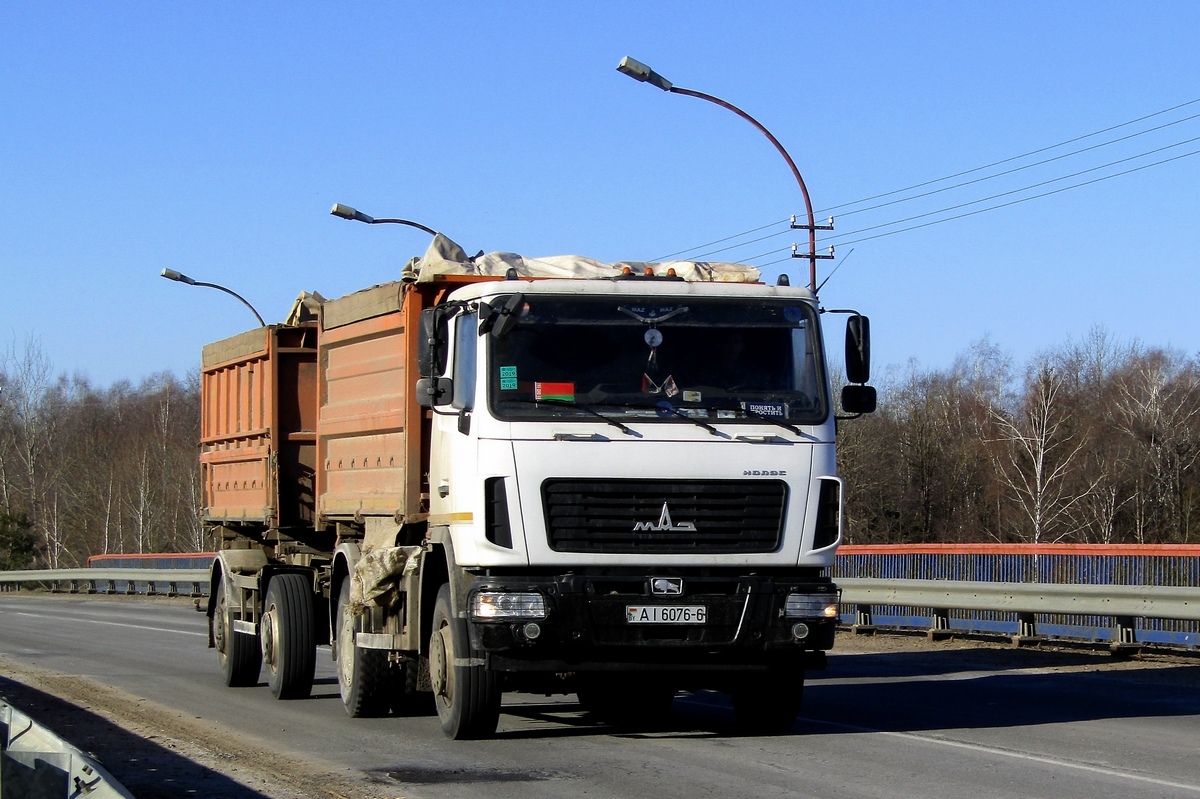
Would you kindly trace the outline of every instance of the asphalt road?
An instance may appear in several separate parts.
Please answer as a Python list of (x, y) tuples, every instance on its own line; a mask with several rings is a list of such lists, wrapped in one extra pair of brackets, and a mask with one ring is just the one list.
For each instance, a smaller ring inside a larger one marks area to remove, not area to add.
[[(764, 797), (1098, 799), (1141, 797), (1200, 797), (1200, 658), (1152, 656), (1125, 662), (1091, 651), (1016, 650), (973, 643), (928, 645), (917, 639), (841, 640), (827, 672), (811, 674), (802, 715), (790, 735), (740, 738), (732, 734), (732, 713), (723, 695), (706, 693), (678, 696), (665, 728), (622, 733), (593, 723), (568, 696), (507, 695), (497, 739), (481, 742), (448, 742), (432, 717), (349, 720), (340, 706), (328, 648), (319, 652), (316, 694), (311, 700), (276, 702), (265, 688), (227, 689), (221, 684), (214, 652), (205, 648), (205, 617), (183, 603), (165, 600), (43, 597), (0, 594), (0, 668), (0, 694), (17, 694), (55, 718), (72, 719), (50, 694), (60, 689), (105, 728), (97, 732), (69, 719), (61, 735), (102, 755), (108, 768), (141, 798), (192, 795), (241, 799), (321, 796), (358, 797), (533, 799), (568, 796), (673, 799)], [(111, 721), (117, 717), (135, 719), (133, 735)], [(259, 772), (293, 775), (291, 782), (263, 778)]]

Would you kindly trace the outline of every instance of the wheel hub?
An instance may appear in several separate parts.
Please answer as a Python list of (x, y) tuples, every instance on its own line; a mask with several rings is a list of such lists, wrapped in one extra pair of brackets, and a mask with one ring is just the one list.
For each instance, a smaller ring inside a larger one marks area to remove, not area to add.
[(448, 704), (453, 698), (453, 663), (454, 653), (450, 630), (449, 626), (443, 626), (431, 639), (430, 664), (430, 677), (434, 694)]
[(341, 684), (347, 688), (352, 687), (354, 670), (353, 665), (355, 657), (354, 642), (353, 615), (346, 608), (341, 614), (337, 641), (338, 667)]
[(226, 635), (226, 627), (227, 605), (223, 598), (218, 603), (213, 616), (213, 636), (215, 648), (222, 655), (227, 654)]
[(261, 647), (264, 661), (274, 671), (276, 664), (276, 654), (278, 646), (277, 635), (277, 629), (275, 623), (275, 611), (274, 607), (263, 614), (260, 624)]

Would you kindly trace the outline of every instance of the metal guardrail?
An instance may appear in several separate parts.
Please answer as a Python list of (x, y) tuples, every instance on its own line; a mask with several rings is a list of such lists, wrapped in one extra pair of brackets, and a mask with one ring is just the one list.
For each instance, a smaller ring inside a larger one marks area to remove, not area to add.
[(90, 799), (133, 799), (132, 795), (122, 786), (94, 759), (7, 703), (0, 701), (0, 797), (27, 799), (63, 799), (86, 796)]
[[(201, 596), (207, 594), (209, 579), (209, 569), (84, 568), (70, 569), (0, 571), (0, 586), (33, 583), (47, 584), (52, 592), (85, 593), (136, 593)], [(186, 586), (188, 590), (181, 590), (179, 586)], [(145, 586), (145, 590), (138, 590), (140, 586)]]
[(1159, 586), (1087, 585), (939, 580), (903, 580), (841, 577), (836, 582), (842, 590), (842, 604), (855, 607), (855, 627), (861, 629), (874, 627), (873, 608), (881, 606), (930, 609), (929, 637), (951, 636), (950, 610), (985, 611), (1016, 614), (1018, 625), (1014, 643), (1037, 639), (1037, 616), (1048, 615), (1107, 617), (1113, 620), (1112, 646), (1137, 645), (1135, 623), (1138, 618), (1200, 621), (1200, 588)]
[[(929, 619), (928, 635), (936, 638), (954, 634), (951, 624), (951, 610), (1002, 613), (1016, 616), (1018, 628), (1013, 640), (1018, 643), (1038, 639), (1038, 616), (1104, 617), (1112, 620), (1112, 645), (1136, 645), (1136, 620), (1140, 618), (1200, 621), (1200, 588), (1193, 587), (1067, 584), (837, 577), (843, 607), (850, 607), (856, 630), (873, 629), (876, 607), (929, 609), (922, 617)], [(74, 593), (137, 593), (202, 596), (207, 594), (209, 575), (208, 569), (85, 568), (81, 569), (33, 570), (0, 572), (0, 584), (41, 583), (53, 590)]]

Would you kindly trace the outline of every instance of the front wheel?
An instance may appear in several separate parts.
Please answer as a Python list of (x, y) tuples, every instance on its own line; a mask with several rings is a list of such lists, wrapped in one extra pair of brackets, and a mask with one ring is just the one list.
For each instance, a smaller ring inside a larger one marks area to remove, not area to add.
[(435, 606), (429, 648), (430, 676), (436, 708), (443, 731), (450, 738), (456, 740), (486, 738), (494, 734), (497, 726), (502, 693), (497, 676), (483, 665), (474, 663), (470, 651), (465, 621), (454, 617), (449, 585), (443, 585), (439, 591)]
[(338, 603), (336, 620), (337, 666), (339, 692), (347, 713), (353, 718), (382, 716), (388, 713), (393, 674), (388, 662), (387, 652), (380, 650), (361, 649), (355, 646), (356, 619), (350, 604), (350, 579), (342, 581)]
[(272, 578), (267, 591), (264, 612), (259, 625), (263, 659), (268, 667), (268, 684), (272, 694), (279, 699), (306, 698), (310, 695), (315, 672), (315, 651), (313, 595), (309, 578), (302, 574), (284, 573)]

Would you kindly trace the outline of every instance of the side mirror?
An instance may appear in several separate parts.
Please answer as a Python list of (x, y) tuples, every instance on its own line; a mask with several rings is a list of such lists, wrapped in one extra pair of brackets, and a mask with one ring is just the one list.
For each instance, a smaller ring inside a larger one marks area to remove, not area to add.
[(421, 311), (419, 324), (418, 361), (418, 373), (420, 377), (427, 378), (443, 374), (447, 364), (448, 349), (447, 345), (448, 331), (447, 318), (443, 308), (431, 308)]
[(854, 314), (847, 319), (845, 347), (845, 368), (848, 381), (855, 384), (864, 384), (870, 381), (870, 332), (869, 319), (865, 316)]
[(480, 336), (490, 333), (497, 338), (501, 338), (509, 334), (519, 321), (524, 302), (523, 293), (509, 295), (506, 299), (496, 298), (491, 305), (482, 301), (479, 306), (480, 319), (479, 332)]
[(437, 377), (426, 377), (418, 380), (415, 385), (416, 399), (417, 404), (422, 407), (432, 407), (450, 404), (453, 394), (453, 386), (451, 378)]
[(849, 385), (843, 387), (841, 397), (842, 408), (845, 412), (853, 414), (864, 414), (871, 413), (876, 410), (877, 398), (876, 390), (873, 386), (859, 385)]

